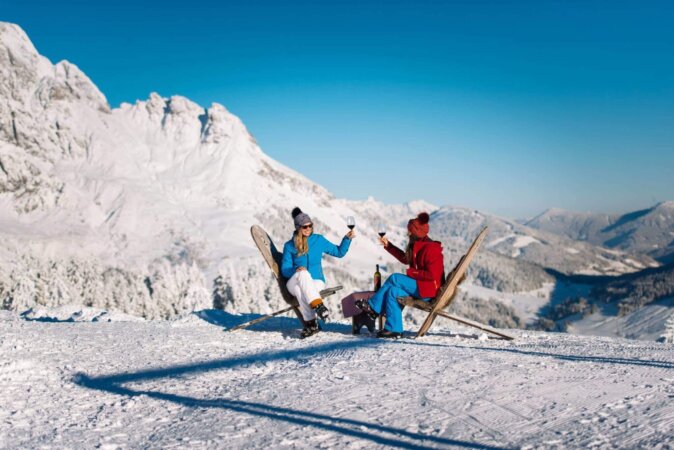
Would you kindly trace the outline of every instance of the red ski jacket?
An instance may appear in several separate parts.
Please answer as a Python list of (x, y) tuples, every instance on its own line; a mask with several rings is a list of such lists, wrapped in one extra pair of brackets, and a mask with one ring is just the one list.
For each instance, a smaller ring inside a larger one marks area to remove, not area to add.
[(426, 237), (415, 242), (412, 254), (412, 261), (408, 261), (406, 253), (391, 243), (386, 248), (387, 251), (402, 263), (409, 265), (406, 274), (417, 281), (418, 290), (422, 298), (434, 298), (444, 282), (444, 262), (441, 243)]

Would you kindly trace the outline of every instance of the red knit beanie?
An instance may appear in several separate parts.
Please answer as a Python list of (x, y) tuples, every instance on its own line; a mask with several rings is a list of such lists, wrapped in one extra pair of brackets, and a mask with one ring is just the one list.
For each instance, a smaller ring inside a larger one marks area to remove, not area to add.
[(417, 238), (423, 238), (427, 236), (429, 232), (429, 220), (430, 218), (428, 213), (422, 212), (416, 218), (409, 221), (407, 226), (408, 230), (411, 234)]

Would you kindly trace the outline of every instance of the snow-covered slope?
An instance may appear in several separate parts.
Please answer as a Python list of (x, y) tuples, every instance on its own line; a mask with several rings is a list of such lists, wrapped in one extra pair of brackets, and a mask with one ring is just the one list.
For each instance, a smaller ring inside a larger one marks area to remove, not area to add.
[(570, 238), (632, 253), (647, 254), (664, 262), (674, 262), (674, 201), (660, 202), (651, 208), (622, 215), (614, 215), (572, 212), (559, 209), (550, 209), (526, 223), (530, 227), (556, 233)]
[(595, 242), (595, 237), (605, 228), (611, 224), (611, 216), (606, 214), (587, 212), (576, 212), (568, 211), (558, 208), (549, 208), (537, 216), (524, 222), (528, 226), (533, 228), (540, 229), (565, 236), (571, 239), (586, 241)]
[(674, 316), (674, 297), (669, 297), (650, 303), (634, 311), (621, 316), (615, 304), (603, 305), (597, 313), (583, 317), (577, 317), (571, 318), (567, 331), (574, 334), (602, 336), (618, 336), (633, 339), (656, 341), (663, 333), (667, 321)]
[(544, 231), (531, 228), (516, 222), (465, 208), (443, 207), (433, 213), (431, 217), (431, 224), (434, 236), (449, 245), (453, 244), (465, 248), (484, 226), (489, 226), (489, 235), (484, 245), (485, 249), (504, 256), (533, 263), (541, 267), (555, 270), (567, 274), (619, 274), (633, 272), (644, 268), (658, 266), (657, 262), (646, 256), (637, 256), (577, 241)]
[(348, 326), (335, 324), (309, 340), (296, 339), (295, 319), (272, 320), (254, 330), (223, 334), (222, 328), (244, 318), (209, 310), (174, 321), (140, 322), (53, 323), (20, 320), (15, 314), (0, 310), (0, 448), (326, 448), (375, 449), (384, 448), (561, 449), (584, 448), (666, 449), (674, 446), (674, 375), (674, 345), (560, 334), (513, 332), (518, 338), (511, 342), (479, 338), (468, 329), (443, 328), (440, 322), (421, 340), (404, 339), (394, 342), (350, 335)]

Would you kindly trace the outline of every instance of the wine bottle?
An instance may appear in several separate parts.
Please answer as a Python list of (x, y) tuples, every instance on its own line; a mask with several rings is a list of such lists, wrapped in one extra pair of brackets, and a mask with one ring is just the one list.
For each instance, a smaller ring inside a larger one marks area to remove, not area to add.
[(376, 265), (376, 270), (374, 274), (374, 292), (378, 291), (381, 287), (381, 274), (379, 270), (379, 264)]

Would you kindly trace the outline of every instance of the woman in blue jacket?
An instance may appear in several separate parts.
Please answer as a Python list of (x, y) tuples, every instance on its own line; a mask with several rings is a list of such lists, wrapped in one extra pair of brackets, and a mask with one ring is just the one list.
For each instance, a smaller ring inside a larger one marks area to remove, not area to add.
[(297, 298), (305, 323), (301, 336), (304, 338), (312, 335), (320, 331), (316, 320), (317, 314), (324, 320), (327, 318), (328, 310), (323, 304), (319, 291), (325, 287), (325, 279), (322, 268), (322, 257), (324, 253), (332, 256), (341, 258), (345, 255), (355, 234), (353, 230), (346, 235), (338, 246), (330, 242), (322, 235), (313, 233), (313, 224), (309, 216), (296, 207), (292, 212), (295, 228), (293, 238), (284, 244), (281, 271), (282, 275), (288, 279), (287, 286), (290, 293)]

